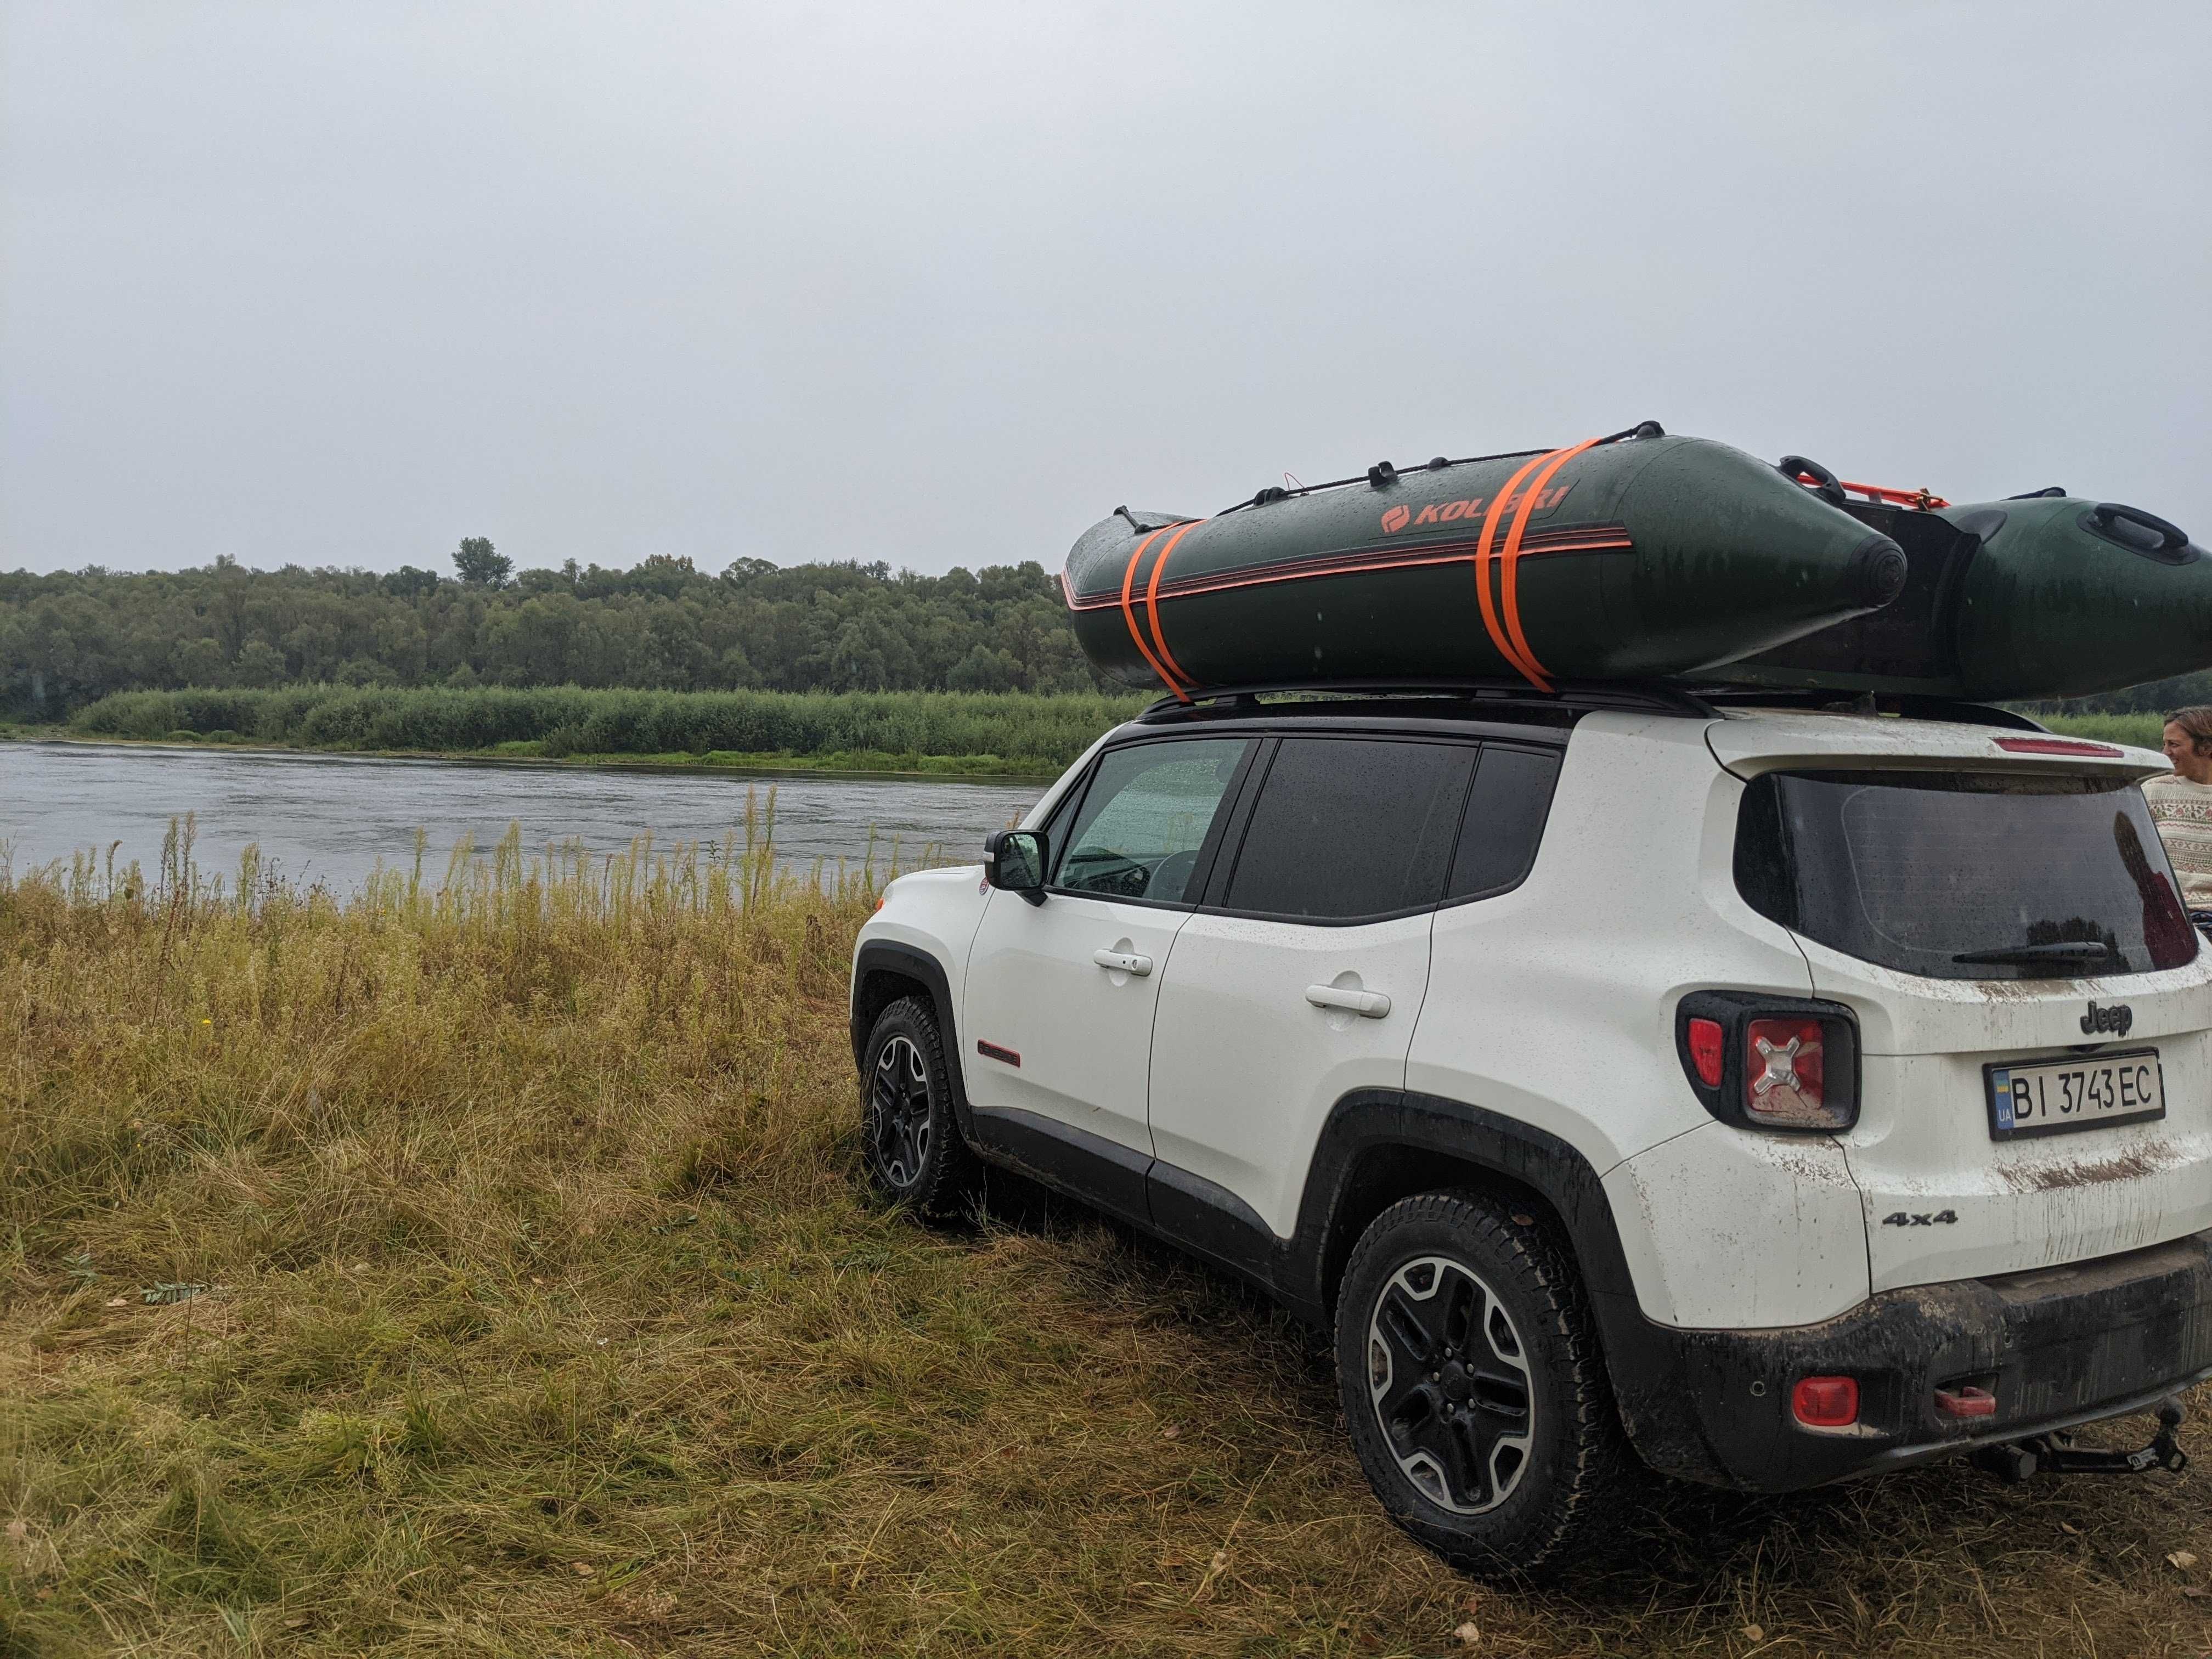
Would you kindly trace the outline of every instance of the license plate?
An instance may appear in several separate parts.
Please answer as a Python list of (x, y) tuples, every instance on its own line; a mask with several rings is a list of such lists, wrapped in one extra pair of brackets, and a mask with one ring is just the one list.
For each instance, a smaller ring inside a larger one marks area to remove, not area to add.
[(1991, 1132), (1994, 1139), (2028, 1138), (2165, 1117), (2166, 1110), (2158, 1050), (2148, 1049), (2118, 1054), (1984, 1066)]

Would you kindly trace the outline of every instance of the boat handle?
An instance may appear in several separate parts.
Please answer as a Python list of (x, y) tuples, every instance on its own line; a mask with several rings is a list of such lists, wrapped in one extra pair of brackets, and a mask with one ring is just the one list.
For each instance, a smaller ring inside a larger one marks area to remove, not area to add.
[(1151, 975), (1154, 963), (1150, 957), (1132, 952), (1101, 949), (1094, 951), (1093, 959), (1097, 965), (1104, 969), (1130, 974), (1134, 976), (1146, 976)]
[(1378, 1019), (1387, 1017), (1392, 1007), (1390, 997), (1379, 992), (1340, 988), (1331, 985), (1317, 984), (1307, 987), (1304, 994), (1310, 1004), (1321, 1008), (1352, 1012), (1364, 1018)]
[(2110, 533), (2114, 520), (2131, 524), (2156, 535), (2160, 539), (2154, 551), (2161, 553), (2176, 553), (2189, 545), (2189, 535), (2175, 524), (2139, 509), (2117, 502), (2100, 502), (2090, 508), (2087, 517), (2094, 522), (2094, 527), (2111, 539), (2118, 540), (2137, 550), (2140, 544)]
[(1838, 507), (1845, 505), (1847, 499), (1844, 487), (1834, 474), (1820, 464), (1802, 456), (1784, 455), (1777, 468), (1793, 482), (1802, 482), (1802, 477), (1810, 477), (1814, 482), (1814, 493)]

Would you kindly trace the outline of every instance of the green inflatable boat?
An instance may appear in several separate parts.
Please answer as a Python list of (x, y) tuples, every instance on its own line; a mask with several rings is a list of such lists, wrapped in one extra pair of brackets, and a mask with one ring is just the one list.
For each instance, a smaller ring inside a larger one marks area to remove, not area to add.
[(1895, 540), (1749, 455), (1716, 442), (1668, 434), (1650, 422), (1635, 429), (1558, 450), (1429, 463), (1404, 471), (1382, 462), (1362, 477), (1298, 491), (1268, 489), (1211, 519), (1119, 509), (1076, 543), (1063, 574), (1064, 596), (1085, 653), (1109, 677), (1182, 695), (1207, 687), (1412, 679), (1512, 678), (1543, 688), (1555, 681), (1699, 674), (1881, 608), (1905, 586), (1907, 563)]
[(1211, 519), (1119, 509), (1076, 543), (1063, 573), (1063, 593), (1082, 647), (1103, 673), (1182, 696), (1220, 687), (1504, 679), (1547, 690), (1555, 682), (1660, 678), (1708, 684), (1992, 701), (2079, 696), (2212, 666), (2212, 559), (2178, 527), (2139, 509), (2048, 490), (2006, 501), (1954, 506), (1929, 495), (1844, 483), (1803, 457), (1770, 465), (1717, 442), (1668, 434), (1650, 423), (1562, 449), (1392, 467), (1307, 489), (1267, 489)]
[[(1909, 557), (1909, 580), (1892, 605), (1723, 667), (1711, 678), (1739, 684), (1998, 701), (2083, 696), (2212, 667), (2212, 558), (2178, 526), (2133, 507), (2073, 495), (2057, 487), (1999, 501), (1953, 505), (1925, 495), (1838, 483), (1822, 471), (1812, 482), (1857, 520), (1897, 541)], [(1791, 457), (1782, 464), (1791, 471), (1812, 465)]]

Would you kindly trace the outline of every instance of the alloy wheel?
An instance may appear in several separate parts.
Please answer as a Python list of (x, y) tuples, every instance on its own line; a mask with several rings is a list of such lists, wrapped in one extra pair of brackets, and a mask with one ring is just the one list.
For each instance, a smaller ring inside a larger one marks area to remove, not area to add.
[(1369, 1397), (1387, 1443), (1401, 1470), (1431, 1502), (1457, 1514), (1478, 1514), (1498, 1506), (1516, 1489), (1530, 1461), (1535, 1406), (1527, 1352), (1510, 1316), (1490, 1287), (1465, 1264), (1445, 1256), (1427, 1255), (1404, 1264), (1385, 1284), (1371, 1311), (1367, 1338)]
[(920, 1176), (930, 1148), (933, 1130), (928, 1072), (921, 1049), (909, 1037), (892, 1036), (879, 1053), (870, 1094), (870, 1137), (877, 1166), (890, 1186), (902, 1189), (913, 1186)]

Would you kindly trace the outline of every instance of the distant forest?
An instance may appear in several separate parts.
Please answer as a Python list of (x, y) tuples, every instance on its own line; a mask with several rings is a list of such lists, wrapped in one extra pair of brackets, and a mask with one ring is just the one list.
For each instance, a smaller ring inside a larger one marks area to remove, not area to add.
[(517, 574), (485, 538), (469, 538), (453, 556), (457, 576), (407, 566), (392, 574), (289, 565), (268, 573), (228, 561), (173, 574), (0, 574), (0, 716), (52, 722), (112, 691), (186, 688), (272, 688), (312, 684), (399, 687), (500, 685), (669, 690), (1093, 691), (1111, 684), (1091, 673), (1067, 624), (1055, 580), (1036, 562), (927, 577), (852, 562), (784, 567), (746, 558), (711, 576), (684, 558), (652, 557), (626, 571), (574, 564)]
[[(1035, 562), (928, 577), (857, 562), (783, 567), (745, 558), (710, 576), (684, 558), (652, 557), (626, 571), (574, 564), (515, 573), (487, 538), (470, 538), (452, 555), (455, 575), (408, 566), (392, 574), (295, 566), (263, 573), (228, 560), (179, 573), (0, 573), (0, 719), (56, 723), (111, 692), (193, 688), (566, 686), (667, 690), (1125, 692), (1090, 669), (1068, 625), (1055, 580)], [(2212, 672), (2042, 707), (2052, 712), (2148, 713), (2212, 700)]]

